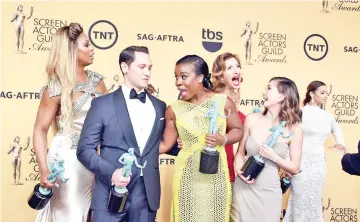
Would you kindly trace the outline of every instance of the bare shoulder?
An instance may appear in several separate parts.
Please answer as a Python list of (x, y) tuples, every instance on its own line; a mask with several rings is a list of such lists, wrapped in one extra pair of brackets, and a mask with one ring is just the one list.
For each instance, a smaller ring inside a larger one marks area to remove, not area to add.
[(223, 95), (226, 99), (225, 104), (225, 108), (228, 109), (232, 108), (236, 108), (236, 106), (232, 99), (228, 96), (224, 95)]
[(246, 120), (250, 122), (256, 121), (260, 119), (263, 115), (262, 113), (250, 113), (246, 115)]
[(165, 114), (166, 119), (171, 119), (171, 120), (175, 119), (175, 114), (170, 104), (166, 109)]
[(245, 123), (244, 121), (244, 126), (247, 126), (245, 127), (250, 128), (259, 121), (262, 116), (262, 113), (251, 113), (247, 115), (246, 114)]
[(301, 135), (303, 134), (303, 130), (302, 125), (301, 123), (296, 123), (298, 124), (295, 124), (290, 127), (290, 131), (294, 134), (297, 135)]
[(52, 90), (48, 88), (48, 87), (43, 90), (41, 98), (41, 102), (47, 104), (53, 104), (60, 105), (61, 101), (61, 95), (52, 95), (51, 91)]

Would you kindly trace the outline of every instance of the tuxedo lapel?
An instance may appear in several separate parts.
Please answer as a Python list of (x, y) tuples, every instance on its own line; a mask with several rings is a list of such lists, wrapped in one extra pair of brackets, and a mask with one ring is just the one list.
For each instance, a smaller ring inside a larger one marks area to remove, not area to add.
[(154, 107), (156, 113), (153, 126), (149, 137), (144, 148), (143, 153), (142, 151), (142, 156), (146, 155), (150, 150), (151, 147), (153, 147), (157, 140), (152, 137), (155, 137), (157, 134), (159, 129), (160, 113), (161, 106), (159, 102), (152, 96), (148, 94), (148, 99), (149, 97)]
[(140, 152), (135, 135), (131, 121), (127, 107), (123, 92), (121, 86), (119, 89), (114, 92), (114, 97), (113, 95), (114, 101), (114, 105), (118, 120), (126, 141), (130, 148), (134, 148), (135, 153), (139, 156), (140, 156)]

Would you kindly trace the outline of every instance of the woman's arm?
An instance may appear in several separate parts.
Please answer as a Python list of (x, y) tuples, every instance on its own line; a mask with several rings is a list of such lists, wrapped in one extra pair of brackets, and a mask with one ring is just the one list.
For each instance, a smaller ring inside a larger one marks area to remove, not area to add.
[(60, 96), (49, 97), (49, 91), (48, 87), (43, 93), (40, 102), (34, 127), (33, 136), (33, 144), (36, 157), (39, 167), (41, 175), (41, 187), (51, 188), (53, 186), (47, 179), (49, 172), (47, 161), (47, 134), (50, 126), (52, 122), (55, 118), (58, 111), (60, 107)]
[(227, 130), (226, 128), (227, 134), (226, 132), (227, 141), (224, 145), (237, 143), (240, 142), (243, 136), (244, 132), (244, 127), (238, 114), (237, 111), (236, 107), (233, 101), (228, 97), (225, 106), (225, 113), (227, 113), (227, 110), (231, 110), (231, 114), (230, 115), (227, 119)]
[(242, 124), (235, 105), (233, 101), (228, 97), (227, 96), (227, 101), (226, 101), (224, 110), (226, 115), (228, 112), (228, 110), (231, 110), (230, 116), (226, 119), (226, 125), (227, 127), (226, 132), (228, 132), (224, 135), (220, 135), (219, 133), (213, 135), (207, 134), (206, 139), (207, 146), (214, 147), (218, 145), (225, 145), (237, 143), (240, 141), (243, 136), (243, 124)]
[(241, 169), (245, 161), (245, 144), (247, 139), (250, 134), (250, 122), (251, 122), (253, 117), (251, 115), (253, 114), (249, 114), (246, 118), (244, 123), (244, 127), (243, 136), (239, 144), (237, 151), (235, 155), (235, 173), (237, 173), (241, 172)]
[(171, 150), (171, 149), (174, 145), (175, 144), (178, 137), (178, 134), (175, 123), (176, 119), (175, 115), (170, 105), (166, 108), (165, 115), (165, 128), (163, 134), (162, 141), (160, 142), (160, 146), (159, 150), (160, 154), (165, 153)]
[(332, 115), (331, 118), (331, 131), (335, 139), (336, 143), (336, 145), (334, 147), (340, 150), (345, 151), (345, 147), (344, 136), (342, 131), (339, 125), (336, 121), (334, 117)]
[(277, 155), (273, 149), (266, 146), (266, 145), (262, 144), (259, 151), (259, 154), (266, 158), (270, 159), (274, 162), (281, 168), (292, 175), (295, 175), (299, 173), (300, 169), (301, 157), (302, 153), (303, 133), (300, 123), (292, 127), (291, 130), (293, 133), (289, 146), (290, 160), (286, 160)]

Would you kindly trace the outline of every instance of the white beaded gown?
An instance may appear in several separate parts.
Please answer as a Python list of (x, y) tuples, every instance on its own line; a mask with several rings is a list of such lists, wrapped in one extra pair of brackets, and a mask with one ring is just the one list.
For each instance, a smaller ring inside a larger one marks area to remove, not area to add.
[(300, 173), (292, 178), (291, 192), (286, 213), (283, 222), (323, 222), (322, 203), (322, 193), (326, 172), (326, 163), (324, 151), (324, 145), (330, 133), (334, 135), (337, 144), (341, 144), (344, 145), (344, 139), (343, 134), (338, 124), (335, 119), (331, 114), (317, 106), (306, 105), (302, 109), (303, 142), (301, 164), (301, 173)]
[[(78, 83), (76, 87), (75, 91), (84, 93), (75, 102), (73, 107), (74, 123), (75, 126), (71, 134), (71, 142), (67, 147), (62, 134), (61, 123), (57, 120), (57, 124), (60, 130), (54, 137), (48, 153), (48, 165), (53, 155), (58, 154), (65, 160), (64, 165), (66, 176), (70, 179), (64, 183), (59, 179), (58, 180), (59, 187), (54, 186), (53, 191), (54, 193), (49, 202), (43, 209), (39, 211), (35, 222), (86, 222), (90, 206), (92, 194), (92, 188), (93, 174), (84, 167), (78, 160), (76, 154), (77, 146), (84, 121), (88, 111), (90, 108), (93, 97), (101, 96), (102, 94), (96, 91), (96, 87), (103, 77), (95, 72), (88, 71), (88, 81), (85, 83)], [(49, 97), (61, 96), (61, 87), (58, 81), (54, 80), (50, 80), (46, 86), (45, 85), (41, 91), (41, 95), (48, 86)]]

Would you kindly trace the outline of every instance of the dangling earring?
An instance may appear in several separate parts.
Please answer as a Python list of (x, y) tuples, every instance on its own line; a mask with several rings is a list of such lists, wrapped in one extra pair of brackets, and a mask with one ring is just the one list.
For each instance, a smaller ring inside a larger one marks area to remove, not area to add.
[(311, 98), (311, 102), (313, 105), (314, 101), (313, 97), (311, 97)]

